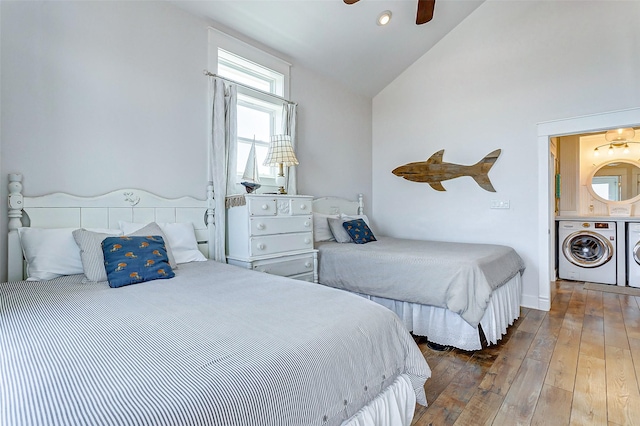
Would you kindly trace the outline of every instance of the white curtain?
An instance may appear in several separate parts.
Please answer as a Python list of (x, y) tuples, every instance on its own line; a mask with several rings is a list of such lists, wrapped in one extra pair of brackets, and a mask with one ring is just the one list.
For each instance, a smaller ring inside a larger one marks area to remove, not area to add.
[[(285, 103), (283, 106), (283, 134), (290, 136), (293, 149), (296, 153), (297, 142), (296, 131), (297, 104), (291, 103)], [(293, 195), (297, 194), (297, 183), (296, 166), (292, 167), (287, 167), (286, 173), (286, 186), (285, 186), (287, 193)]]
[(237, 151), (237, 88), (221, 79), (216, 77), (210, 77), (209, 99), (211, 107), (210, 112), (211, 116), (209, 136), (209, 155), (208, 168), (209, 174), (208, 178), (213, 184), (215, 207), (214, 253), (209, 253), (210, 258), (220, 262), (226, 262), (225, 233), (226, 212), (225, 207), (225, 197), (235, 192), (235, 183)]

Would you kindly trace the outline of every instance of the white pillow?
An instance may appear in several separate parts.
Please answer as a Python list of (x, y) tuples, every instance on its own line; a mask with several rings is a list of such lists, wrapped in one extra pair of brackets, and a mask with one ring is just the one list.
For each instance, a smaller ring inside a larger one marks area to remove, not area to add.
[[(189, 222), (185, 223), (157, 223), (165, 235), (167, 240), (166, 242), (170, 248), (177, 264), (195, 261), (207, 261), (206, 257), (199, 251), (194, 229), (193, 224)], [(132, 233), (147, 225), (143, 223), (138, 223), (119, 221), (120, 228), (125, 235)]]
[(332, 233), (338, 243), (351, 243), (352, 241), (351, 237), (343, 227), (343, 223), (348, 220), (342, 218), (328, 218), (328, 222)]
[(329, 224), (327, 219), (332, 218), (336, 219), (339, 218), (339, 214), (331, 215), (313, 212), (313, 218), (314, 240), (315, 242), (324, 241), (336, 241), (330, 229)]
[(371, 228), (368, 217), (365, 215), (350, 215), (342, 214), (339, 216), (343, 219), (348, 220), (363, 219), (369, 228), (370, 226)]
[[(83, 274), (83, 271), (79, 248), (75, 241), (72, 233), (77, 228), (42, 228), (20, 227), (18, 232), (24, 256), (27, 262), (27, 269), (28, 281), (48, 280), (65, 275)], [(122, 234), (119, 230), (101, 229), (92, 229), (92, 231), (114, 235)]]

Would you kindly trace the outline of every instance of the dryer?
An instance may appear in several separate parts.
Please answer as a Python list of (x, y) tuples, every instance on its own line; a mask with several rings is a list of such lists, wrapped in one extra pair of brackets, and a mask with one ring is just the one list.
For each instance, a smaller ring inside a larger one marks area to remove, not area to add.
[(627, 257), (628, 279), (628, 285), (632, 287), (640, 287), (640, 223), (629, 222), (628, 224), (627, 235)]
[(558, 277), (564, 279), (607, 284), (617, 284), (616, 235), (616, 222), (609, 222), (559, 221), (558, 238)]

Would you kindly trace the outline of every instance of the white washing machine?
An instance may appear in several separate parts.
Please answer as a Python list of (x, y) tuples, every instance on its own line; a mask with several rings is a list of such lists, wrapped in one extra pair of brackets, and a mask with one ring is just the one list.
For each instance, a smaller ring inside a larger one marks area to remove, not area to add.
[(562, 279), (608, 284), (617, 284), (616, 237), (616, 222), (609, 222), (559, 221), (558, 238), (559, 247), (558, 252), (558, 276)]
[(628, 223), (627, 250), (628, 285), (634, 287), (640, 287), (640, 223)]

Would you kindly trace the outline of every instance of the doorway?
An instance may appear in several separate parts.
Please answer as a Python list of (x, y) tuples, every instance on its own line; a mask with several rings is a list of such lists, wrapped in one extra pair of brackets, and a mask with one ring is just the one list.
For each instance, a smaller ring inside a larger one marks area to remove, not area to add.
[(539, 168), (538, 177), (539, 183), (538, 190), (539, 198), (538, 220), (539, 280), (538, 309), (549, 311), (550, 307), (550, 284), (555, 278), (555, 201), (555, 183), (553, 179), (555, 175), (555, 160), (552, 156), (552, 138), (570, 135), (599, 132), (614, 128), (625, 127), (636, 127), (640, 125), (640, 107), (631, 109), (538, 123), (538, 162)]

